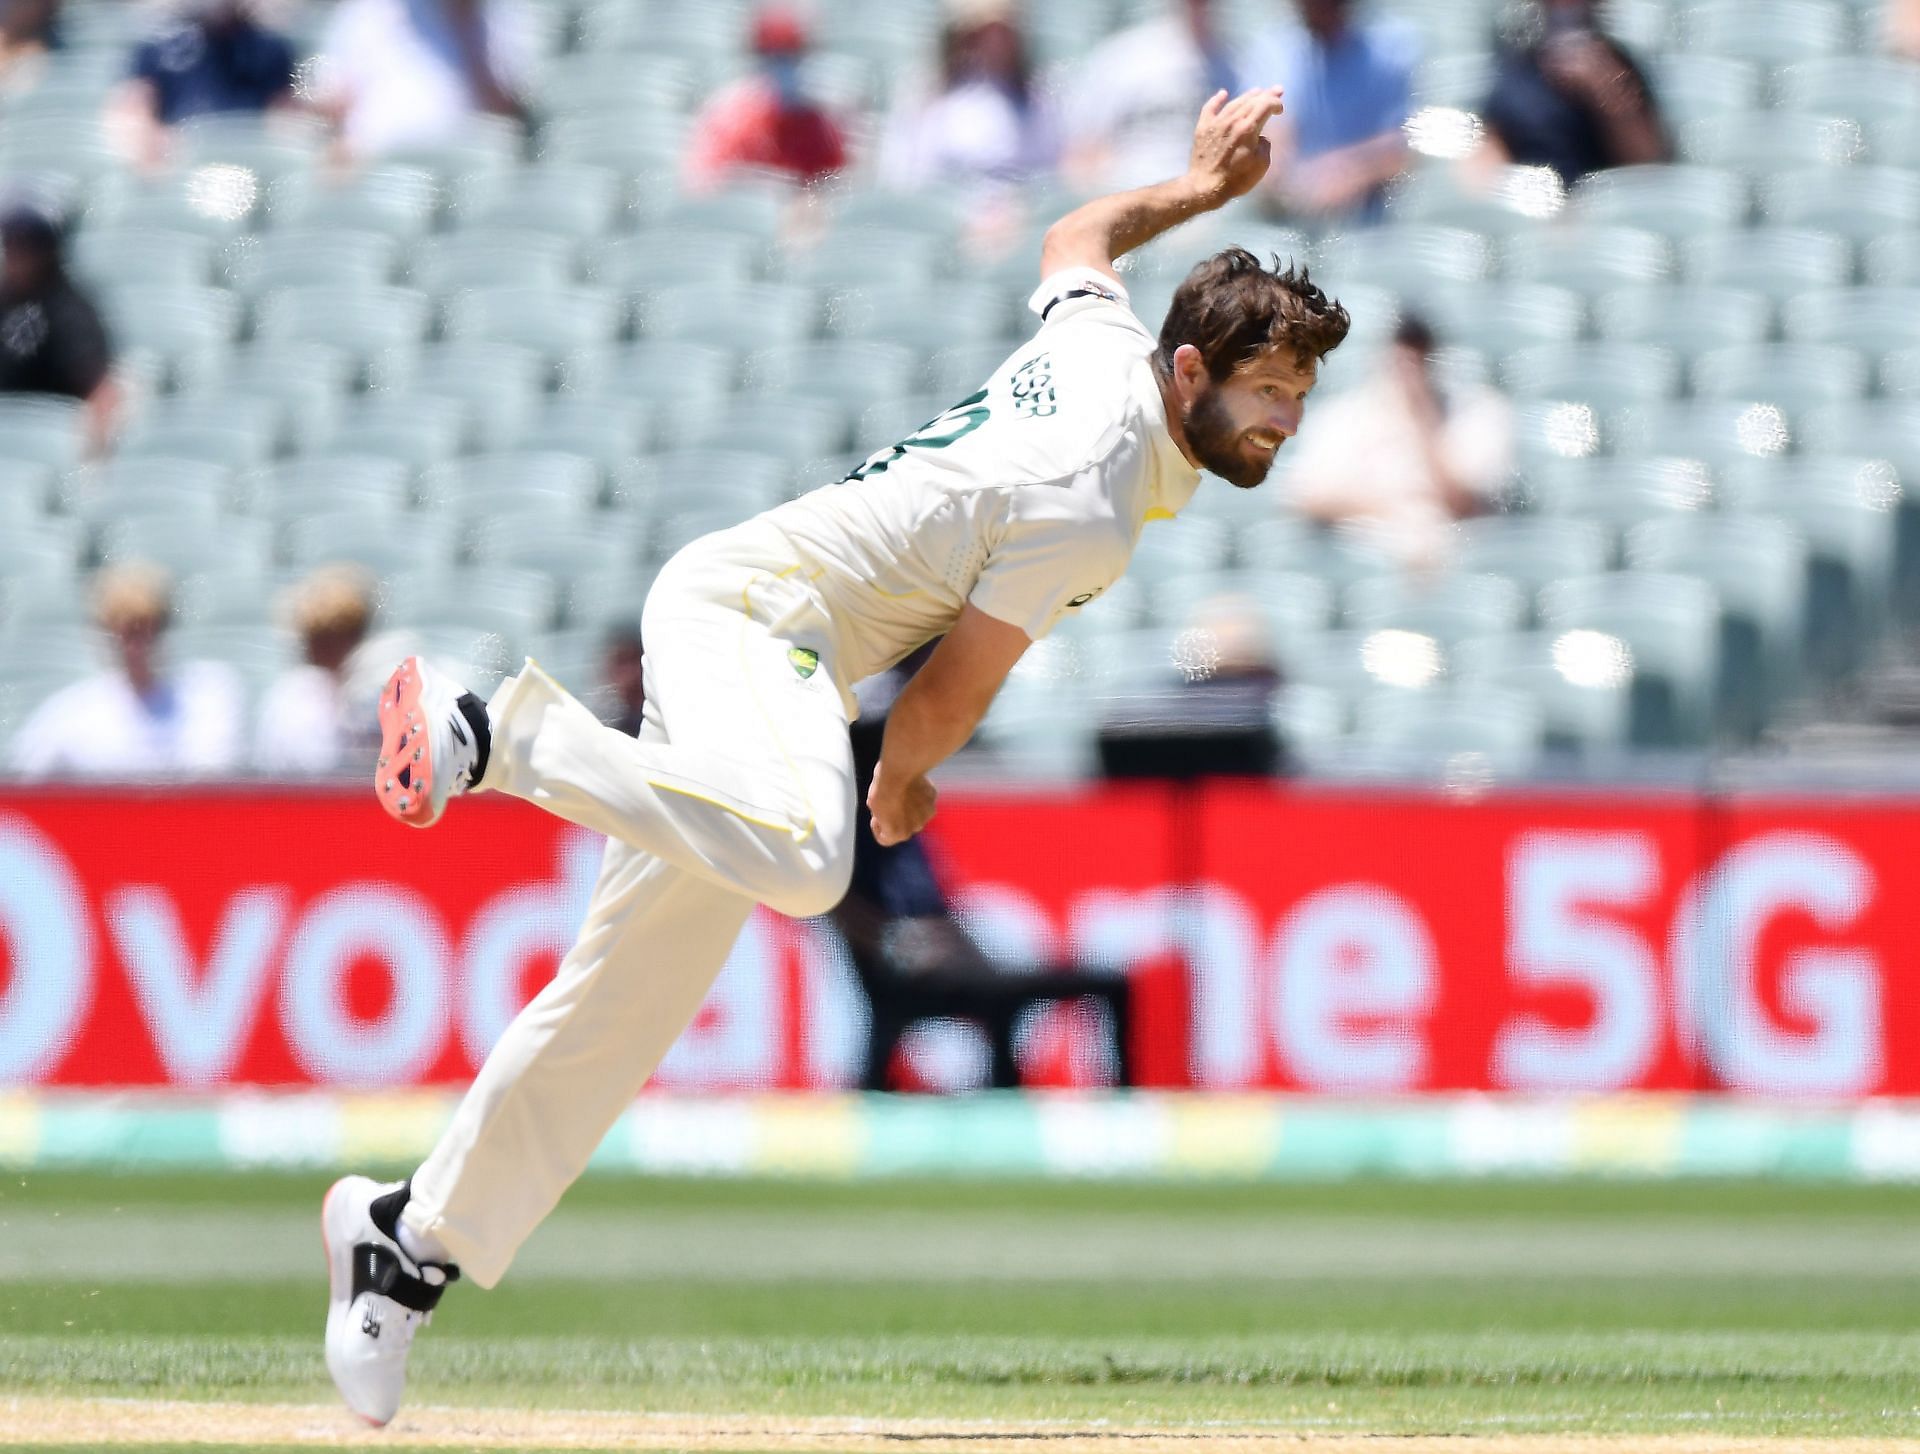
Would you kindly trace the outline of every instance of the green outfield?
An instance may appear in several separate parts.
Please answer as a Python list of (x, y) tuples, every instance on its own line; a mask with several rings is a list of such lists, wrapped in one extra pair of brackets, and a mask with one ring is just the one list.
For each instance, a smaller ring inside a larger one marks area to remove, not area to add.
[[(458, 1288), (417, 1347), (413, 1391), (418, 1404), (534, 1411), (631, 1410), (708, 1416), (1045, 1421), (1065, 1429), (1233, 1424), (1303, 1432), (1920, 1435), (1920, 1188), (1724, 1183), (1390, 1183), (1242, 1186), (925, 1182), (852, 1185), (670, 1181), (605, 1176), (580, 1185), (495, 1293)], [(0, 1184), (0, 1422), (9, 1396), (327, 1405), (319, 1338), (325, 1291), (316, 1220), (324, 1176), (126, 1176), (11, 1173)]]

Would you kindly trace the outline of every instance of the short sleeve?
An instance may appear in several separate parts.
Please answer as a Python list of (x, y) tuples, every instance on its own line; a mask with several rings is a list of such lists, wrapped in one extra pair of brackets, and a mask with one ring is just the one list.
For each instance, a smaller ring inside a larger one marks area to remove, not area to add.
[(1101, 549), (1101, 526), (1049, 506), (1043, 495), (1054, 487), (1027, 486), (1013, 492), (1008, 528), (1002, 542), (993, 549), (969, 597), (969, 603), (994, 618), (1022, 629), (1032, 641), (1044, 638), (1064, 611), (1101, 593), (1124, 570), (1124, 556)]
[(1051, 326), (1086, 312), (1097, 311), (1111, 315), (1121, 315), (1145, 332), (1133, 314), (1127, 289), (1111, 275), (1090, 266), (1077, 266), (1063, 269), (1046, 278), (1028, 300), (1029, 309), (1041, 317), (1043, 326)]

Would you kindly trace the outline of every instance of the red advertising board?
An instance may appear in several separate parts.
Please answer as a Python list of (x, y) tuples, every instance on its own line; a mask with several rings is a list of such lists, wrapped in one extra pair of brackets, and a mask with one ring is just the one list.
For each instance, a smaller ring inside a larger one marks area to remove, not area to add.
[[(1544, 1093), (1699, 1088), (1817, 1097), (1920, 1094), (1920, 991), (1905, 930), (1920, 898), (1920, 804), (1589, 793), (1497, 795), (1469, 803), (1435, 795), (1228, 782), (1192, 791), (1145, 786), (947, 795), (930, 836), (955, 901), (988, 951), (1013, 963), (1070, 960), (1113, 964), (1136, 978), (1135, 1064), (1152, 1084), (1370, 1094), (1471, 1089)], [(0, 794), (0, 1085), (376, 1086), (462, 1083), (571, 938), (598, 860), (598, 840), (516, 802), (475, 799), (426, 835), (392, 826), (359, 793), (73, 791)], [(701, 1091), (850, 1085), (860, 1064), (866, 1006), (831, 929), (757, 914), (696, 1021), (661, 1068), (657, 1086)], [(1106, 1067), (1072, 1010), (1038, 1015), (1022, 1042), (1028, 1073), (1055, 1084), (1099, 1079)], [(965, 1080), (970, 1047), (958, 1032), (922, 1039), (914, 1052), (928, 1081)]]

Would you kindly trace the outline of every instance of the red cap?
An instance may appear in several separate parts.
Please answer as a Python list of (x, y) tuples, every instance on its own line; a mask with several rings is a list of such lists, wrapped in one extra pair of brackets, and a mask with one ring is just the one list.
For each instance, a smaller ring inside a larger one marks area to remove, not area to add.
[(788, 6), (775, 4), (762, 7), (755, 17), (752, 34), (752, 48), (758, 54), (792, 54), (808, 50), (809, 38), (804, 21), (796, 10)]

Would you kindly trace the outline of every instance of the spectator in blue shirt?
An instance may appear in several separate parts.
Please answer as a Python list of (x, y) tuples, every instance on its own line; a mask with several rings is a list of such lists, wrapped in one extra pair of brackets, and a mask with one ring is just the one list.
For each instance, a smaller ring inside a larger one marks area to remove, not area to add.
[(113, 105), (136, 164), (148, 169), (167, 162), (171, 129), (187, 120), (217, 113), (260, 113), (294, 104), (295, 54), (289, 41), (259, 24), (250, 12), (249, 0), (190, 0), (175, 11), (163, 28), (135, 48), (127, 82)]
[(1412, 29), (1396, 22), (1358, 23), (1351, 18), (1352, 0), (1299, 0), (1300, 24), (1283, 27), (1262, 38), (1251, 53), (1247, 83), (1283, 87), (1286, 113), (1275, 122), (1270, 184), (1287, 212), (1325, 223), (1376, 221), (1383, 213), (1385, 185), (1405, 167), (1408, 153), (1403, 131), (1409, 112), (1417, 39)]

